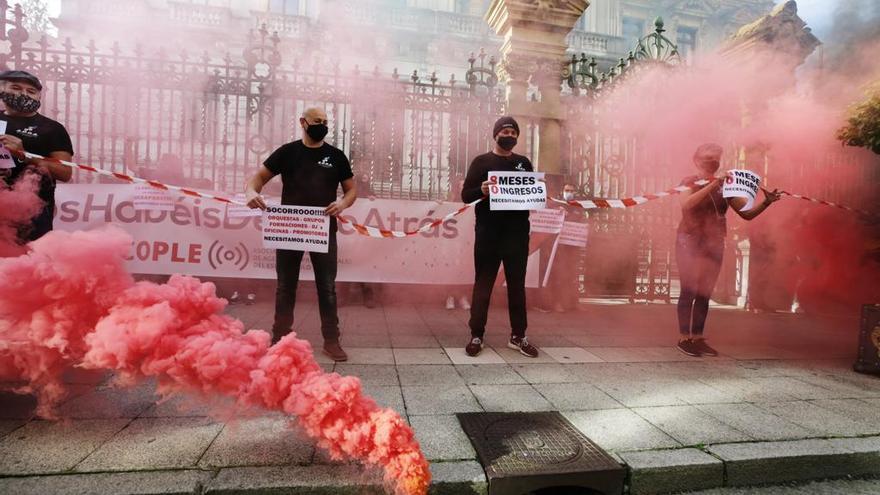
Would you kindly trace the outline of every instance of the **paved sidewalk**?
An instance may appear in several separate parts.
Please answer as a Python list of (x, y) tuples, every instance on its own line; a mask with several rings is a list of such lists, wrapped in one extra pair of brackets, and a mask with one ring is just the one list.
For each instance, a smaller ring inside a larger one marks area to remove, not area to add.
[[(754, 315), (735, 310), (712, 309), (707, 335), (722, 354), (719, 358), (689, 358), (675, 350), (675, 307), (667, 305), (590, 305), (580, 312), (563, 314), (530, 312), (529, 338), (542, 351), (538, 359), (528, 359), (506, 348), (506, 309), (492, 309), (487, 335), (489, 346), (479, 358), (467, 358), (462, 349), (468, 338), (465, 311), (404, 304), (370, 309), (355, 305), (341, 308), (343, 342), (351, 361), (337, 366), (320, 356), (324, 369), (360, 377), (367, 392), (383, 405), (401, 412), (414, 428), (435, 473), (434, 493), (485, 493), (485, 478), (454, 413), (476, 411), (562, 411), (575, 426), (630, 467), (630, 493), (656, 493), (880, 473), (880, 378), (852, 373), (858, 320), (783, 314)], [(197, 398), (180, 397), (158, 405), (150, 382), (131, 389), (108, 388), (105, 375), (74, 373), (69, 378), (74, 395), (62, 406), (66, 422), (30, 420), (30, 398), (0, 395), (0, 493), (269, 493), (319, 493), (322, 486), (331, 493), (363, 493), (378, 482), (378, 472), (364, 472), (357, 466), (332, 463), (276, 414), (234, 411), (220, 399), (209, 405)], [(251, 306), (234, 306), (230, 311), (249, 327), (268, 328), (273, 311), (266, 302)], [(313, 345), (320, 345), (317, 305), (304, 301), (297, 310), (297, 326)]]

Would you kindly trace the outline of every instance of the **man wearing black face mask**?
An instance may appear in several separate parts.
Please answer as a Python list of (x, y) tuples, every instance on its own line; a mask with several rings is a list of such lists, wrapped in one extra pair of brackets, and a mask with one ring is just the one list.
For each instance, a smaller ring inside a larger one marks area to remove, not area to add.
[(19, 230), (18, 241), (23, 244), (37, 239), (52, 230), (53, 222), (55, 182), (68, 182), (72, 175), (72, 169), (53, 161), (23, 158), (25, 151), (46, 157), (68, 161), (72, 159), (73, 151), (70, 137), (63, 125), (38, 113), (41, 101), (42, 85), (38, 78), (27, 72), (10, 70), (0, 73), (0, 100), (5, 108), (0, 115), (0, 143), (13, 154), (14, 168), (0, 170), (0, 178), (7, 187), (34, 176), (39, 184), (38, 196), (45, 204), (40, 213), (26, 226)]
[[(303, 139), (283, 145), (271, 154), (257, 173), (247, 182), (246, 193), (248, 207), (265, 209), (266, 205), (260, 194), (264, 185), (276, 175), (282, 175), (282, 204), (326, 207), (325, 212), (332, 217), (328, 253), (310, 252), (318, 297), (324, 353), (336, 361), (345, 361), (348, 357), (339, 344), (339, 334), (335, 280), (337, 272), (336, 216), (355, 202), (356, 187), (349, 161), (342, 151), (324, 142), (328, 130), (326, 113), (321, 108), (309, 108), (299, 119), (304, 132)], [(280, 250), (276, 251), (277, 286), (274, 323), (272, 330), (274, 343), (290, 332), (293, 321), (296, 294), (303, 251)], [(337, 200), (337, 187), (341, 184), (344, 197)]]
[[(474, 247), (475, 275), (470, 319), (471, 339), (465, 349), (468, 356), (476, 356), (482, 351), (484, 334), (491, 294), (497, 275), (499, 266), (503, 263), (508, 290), (508, 305), (512, 332), (507, 346), (529, 357), (537, 357), (538, 351), (526, 338), (527, 317), (525, 294), (525, 281), (530, 228), (528, 211), (491, 211), (489, 201), (482, 201), (476, 207), (475, 243)], [(469, 203), (487, 195), (489, 191), (488, 172), (493, 171), (513, 171), (530, 172), (534, 169), (527, 157), (511, 153), (519, 135), (519, 126), (512, 117), (502, 117), (494, 124), (493, 135), (495, 142), (493, 151), (476, 157), (470, 164), (461, 194), (463, 201)]]

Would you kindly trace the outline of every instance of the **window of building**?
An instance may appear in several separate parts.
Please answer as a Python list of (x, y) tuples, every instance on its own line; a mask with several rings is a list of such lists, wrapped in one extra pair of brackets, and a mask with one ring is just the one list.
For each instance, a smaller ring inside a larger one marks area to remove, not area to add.
[(299, 15), (299, 0), (270, 0), (269, 5), (269, 11), (275, 13), (287, 15)]
[(697, 28), (679, 27), (677, 30), (677, 45), (679, 53), (682, 59), (689, 62), (693, 58), (697, 43)]
[(456, 0), (407, 0), (407, 6), (410, 7), (426, 9), (449, 12), (454, 12), (456, 8)]
[(627, 43), (635, 44), (638, 39), (642, 38), (645, 34), (644, 30), (645, 26), (644, 20), (630, 17), (624, 17), (622, 24), (622, 35)]

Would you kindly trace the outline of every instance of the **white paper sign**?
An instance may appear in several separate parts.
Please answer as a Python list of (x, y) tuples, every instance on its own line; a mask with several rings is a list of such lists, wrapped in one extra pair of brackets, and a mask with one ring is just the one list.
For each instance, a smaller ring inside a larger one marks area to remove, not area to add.
[[(241, 218), (262, 216), (262, 211), (258, 208), (253, 208), (232, 204), (226, 204), (226, 218)], [(244, 203), (246, 200), (245, 194), (237, 194), (232, 198), (236, 201)]]
[(134, 208), (138, 210), (169, 211), (174, 211), (174, 197), (171, 192), (153, 187), (146, 184), (139, 183), (134, 185), (135, 191), (135, 195), (133, 200)]
[(546, 208), (546, 184), (543, 180), (545, 173), (535, 172), (488, 172), (490, 199), (490, 210), (496, 211), (503, 210), (536, 210)]
[(585, 223), (571, 222), (564, 222), (562, 228), (559, 238), (559, 244), (580, 247), (586, 247), (589, 231), (589, 224)]
[(329, 252), (329, 236), (330, 218), (324, 211), (324, 207), (318, 207), (287, 205), (270, 205), (263, 213), (262, 222), (262, 232), (263, 244), (265, 248), (325, 253)]
[(560, 208), (546, 208), (548, 209), (535, 210), (531, 211), (529, 218), (531, 227), (529, 231), (536, 233), (559, 234), (562, 228), (565, 216), (565, 211)]
[(750, 171), (744, 170), (731, 170), (726, 177), (723, 188), (723, 198), (746, 198), (747, 202), (742, 211), (750, 210), (754, 205), (760, 186), (760, 176)]
[[(0, 145), (0, 169), (10, 169), (15, 167), (15, 163), (10, 152), (2, 145)], [(3, 120), (0, 120), (0, 136), (6, 133), (7, 126), (7, 122)]]

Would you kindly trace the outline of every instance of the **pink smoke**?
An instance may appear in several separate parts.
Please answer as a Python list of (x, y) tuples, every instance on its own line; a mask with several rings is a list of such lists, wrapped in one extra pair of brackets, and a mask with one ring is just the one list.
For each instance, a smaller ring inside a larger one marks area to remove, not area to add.
[[(836, 72), (827, 74), (815, 69), (802, 71), (798, 81), (792, 63), (788, 64), (758, 56), (750, 59), (736, 58), (714, 53), (686, 68), (644, 64), (636, 67), (595, 101), (599, 124), (594, 124), (587, 118), (581, 125), (596, 130), (600, 136), (631, 137), (638, 144), (631, 173), (635, 180), (629, 194), (644, 192), (642, 184), (671, 184), (696, 172), (692, 160), (693, 151), (704, 142), (717, 142), (726, 148), (722, 168), (747, 168), (761, 175), (765, 186), (867, 209), (876, 208), (877, 184), (878, 157), (841, 145), (834, 135), (845, 122), (847, 106), (859, 97), (864, 79), (880, 74), (877, 58), (859, 67), (859, 73)], [(729, 238), (750, 236), (760, 230), (761, 246), (752, 246), (770, 253), (765, 269), (770, 279), (783, 278), (789, 301), (796, 295), (809, 298), (812, 308), (823, 311), (851, 308), (876, 299), (880, 266), (865, 255), (872, 233), (867, 223), (856, 215), (839, 211), (819, 211), (827, 208), (786, 197), (749, 226), (732, 212), (728, 214)], [(805, 270), (792, 268), (792, 256), (796, 251), (802, 259), (821, 260), (821, 269)], [(603, 259), (613, 259), (620, 250), (619, 244), (606, 252), (594, 248), (592, 254)], [(667, 226), (658, 226), (650, 235), (661, 238), (670, 232)]]
[(386, 485), (397, 494), (426, 494), (430, 479), (428, 466), (410, 427), (392, 410), (379, 408), (373, 400), (363, 395), (359, 379), (324, 373), (314, 360), (310, 344), (291, 335), (272, 347), (268, 332), (244, 329), (242, 322), (221, 313), (227, 303), (215, 295), (214, 286), (186, 276), (173, 276), (167, 284), (134, 283), (122, 266), (131, 244), (130, 236), (117, 229), (87, 232), (52, 232), (34, 243), (29, 255), (0, 261), (0, 347), (0, 381), (27, 381), (18, 391), (38, 393), (40, 415), (48, 416), (65, 392), (58, 377), (71, 364), (91, 369), (114, 369), (126, 380), (156, 376), (161, 394), (186, 391), (232, 396), (241, 404), (282, 411), (298, 417), (306, 432), (335, 459), (352, 458), (384, 468)]
[(19, 255), (25, 252), (26, 248), (18, 243), (18, 231), (40, 212), (44, 204), (37, 194), (40, 186), (40, 175), (25, 172), (11, 187), (0, 187), (0, 258)]

